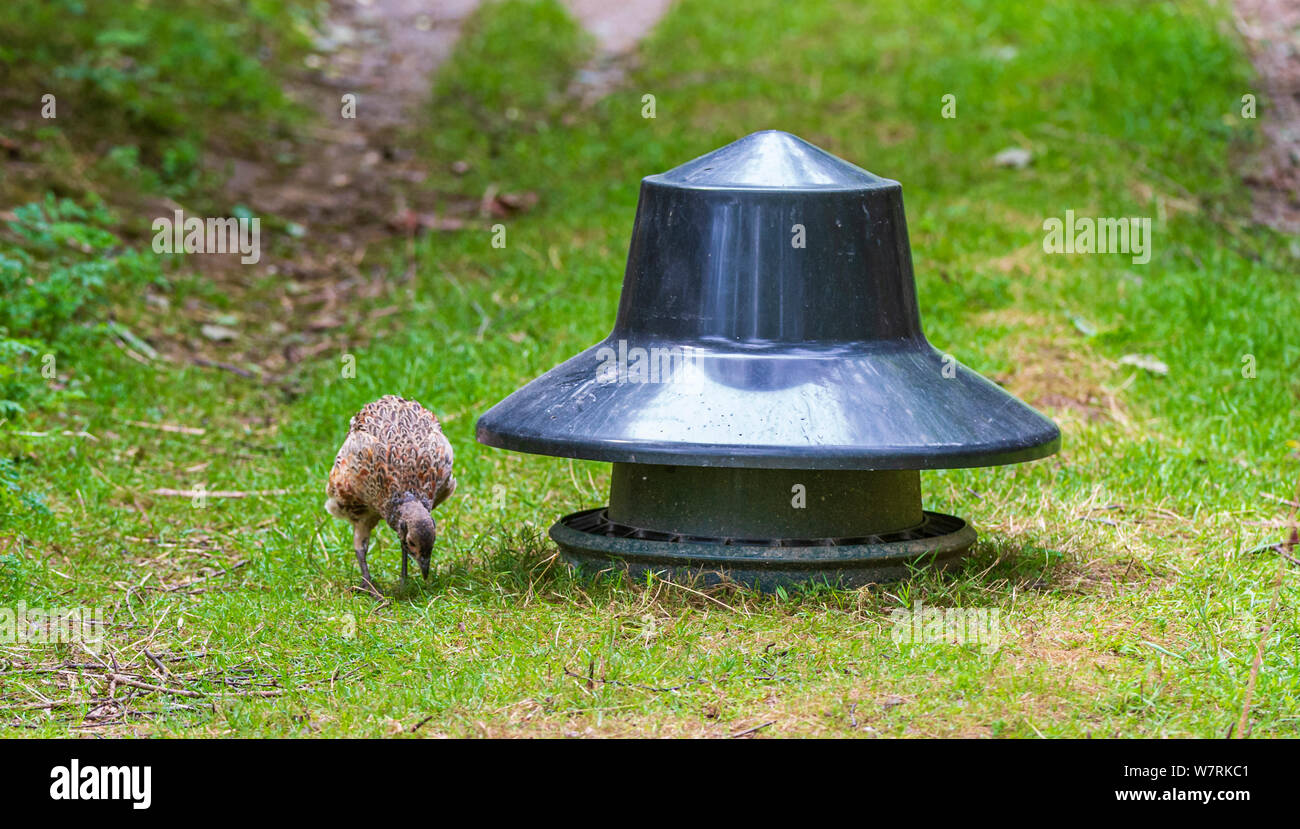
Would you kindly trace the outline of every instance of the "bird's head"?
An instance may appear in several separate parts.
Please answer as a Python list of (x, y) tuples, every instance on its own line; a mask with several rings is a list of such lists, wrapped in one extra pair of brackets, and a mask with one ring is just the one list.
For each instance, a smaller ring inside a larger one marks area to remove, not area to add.
[(428, 578), (431, 555), (436, 538), (436, 523), (426, 508), (420, 503), (412, 501), (399, 506), (397, 533), (405, 553), (414, 557), (420, 568), (423, 577)]

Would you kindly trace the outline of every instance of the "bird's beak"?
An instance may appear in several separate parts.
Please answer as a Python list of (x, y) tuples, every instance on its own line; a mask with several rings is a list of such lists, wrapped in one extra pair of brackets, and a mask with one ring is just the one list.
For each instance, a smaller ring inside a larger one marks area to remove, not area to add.
[(430, 558), (417, 558), (417, 562), (419, 566), (423, 578), (427, 580), (429, 575), (430, 563)]

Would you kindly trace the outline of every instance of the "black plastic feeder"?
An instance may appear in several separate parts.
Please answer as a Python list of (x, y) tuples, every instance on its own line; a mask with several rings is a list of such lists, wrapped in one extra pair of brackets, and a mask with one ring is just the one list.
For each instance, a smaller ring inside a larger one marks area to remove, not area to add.
[(1061, 433), (1052, 421), (929, 345), (921, 329), (900, 185), (867, 172), (785, 132), (759, 132), (642, 183), (617, 321), (609, 337), (526, 385), (484, 414), (477, 423), (477, 441), (509, 450), (614, 463), (609, 506), (564, 516), (549, 531), (567, 561), (589, 572), (624, 566), (637, 576), (650, 569), (675, 577), (728, 578), (764, 589), (817, 579), (848, 586), (900, 578), (914, 565), (955, 563), (977, 536), (964, 519), (922, 510), (919, 470), (1009, 464), (1043, 457), (1058, 450)]

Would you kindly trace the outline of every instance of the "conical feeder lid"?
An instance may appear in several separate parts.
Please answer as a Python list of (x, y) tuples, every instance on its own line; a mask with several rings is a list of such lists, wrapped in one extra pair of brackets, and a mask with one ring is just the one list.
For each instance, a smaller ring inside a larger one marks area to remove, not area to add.
[(933, 348), (922, 335), (900, 186), (852, 165), (788, 133), (769, 131), (751, 135), (666, 173), (643, 179), (617, 320), (609, 337), (524, 386), (483, 415), (476, 426), (479, 442), (509, 450), (620, 463), (763, 468), (892, 470), (987, 466), (1031, 460), (1057, 451), (1061, 434), (1054, 423), (994, 384)]

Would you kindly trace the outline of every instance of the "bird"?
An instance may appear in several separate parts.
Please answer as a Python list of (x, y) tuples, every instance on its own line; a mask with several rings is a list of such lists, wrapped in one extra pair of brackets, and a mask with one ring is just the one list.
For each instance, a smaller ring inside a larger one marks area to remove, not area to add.
[(454, 493), (453, 450), (436, 416), (418, 402), (387, 394), (365, 406), (349, 420), (349, 432), (337, 454), (327, 482), (325, 508), (331, 515), (348, 520), (353, 526), (355, 552), (367, 590), (376, 591), (366, 560), (371, 532), (382, 518), (393, 530), (400, 541), (402, 556), (402, 581), (406, 581), (408, 556), (415, 558), (423, 577), (427, 579), (437, 528), (431, 512)]

